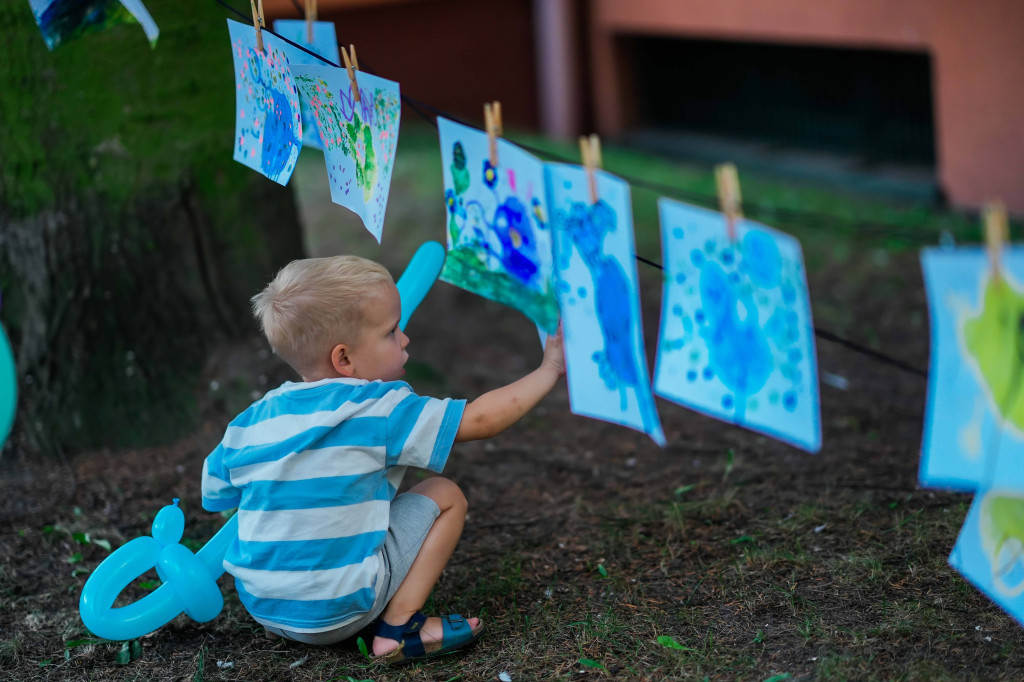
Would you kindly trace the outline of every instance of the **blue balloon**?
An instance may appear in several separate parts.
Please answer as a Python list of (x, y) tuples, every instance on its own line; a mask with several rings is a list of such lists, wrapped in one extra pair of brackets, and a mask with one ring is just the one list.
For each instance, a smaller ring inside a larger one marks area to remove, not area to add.
[(446, 256), (446, 251), (444, 246), (437, 242), (426, 242), (419, 247), (396, 284), (398, 289), (402, 306), (402, 311), (399, 327), (404, 330), (410, 316), (422, 301), (442, 270)]
[[(155, 630), (183, 612), (198, 622), (206, 622), (217, 616), (223, 607), (223, 598), (216, 581), (223, 573), (222, 563), (229, 544), (237, 535), (237, 516), (233, 517), (197, 555), (179, 543), (184, 526), (184, 516), (175, 499), (173, 504), (161, 509), (152, 525), (153, 537), (139, 537), (125, 544), (104, 560), (90, 576), (80, 597), (80, 614), (85, 625), (94, 635), (113, 640), (125, 640), (137, 638)], [(163, 584), (141, 600), (120, 608), (113, 608), (113, 604), (125, 587), (142, 575), (154, 567)]]
[(17, 400), (17, 384), (14, 358), (9, 341), (2, 326), (0, 326), (0, 447), (4, 443), (9, 433), (14, 420)]
[[(82, 591), (79, 608), (82, 621), (93, 634), (111, 640), (128, 640), (138, 638), (163, 626), (179, 614), (184, 613), (197, 622), (206, 622), (216, 617), (223, 608), (223, 598), (216, 580), (224, 573), (223, 560), (230, 545), (238, 536), (238, 516), (232, 516), (210, 541), (195, 554), (179, 543), (184, 530), (184, 515), (175, 498), (172, 504), (162, 508), (153, 521), (151, 537), (139, 537), (120, 547), (102, 562), (89, 577)], [(400, 327), (404, 328), (411, 314), (423, 299), (442, 269), (446, 254), (444, 247), (436, 242), (425, 242), (417, 251), (396, 284), (402, 304)], [(8, 410), (13, 420), (14, 390), (13, 358), (5, 368), (10, 351), (0, 327), (0, 428)], [(163, 584), (147, 596), (125, 607), (113, 608), (114, 603), (125, 587), (154, 567)], [(8, 383), (10, 387), (10, 406), (6, 403)]]

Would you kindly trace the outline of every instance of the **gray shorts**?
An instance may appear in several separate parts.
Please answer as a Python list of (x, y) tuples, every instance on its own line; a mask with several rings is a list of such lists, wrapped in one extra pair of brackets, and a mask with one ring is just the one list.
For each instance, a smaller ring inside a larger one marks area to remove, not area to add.
[(303, 633), (282, 629), (264, 624), (268, 631), (285, 638), (313, 645), (330, 645), (352, 637), (376, 619), (388, 604), (406, 577), (427, 535), (440, 512), (439, 507), (431, 498), (415, 493), (407, 492), (397, 496), (391, 504), (389, 526), (382, 553), (384, 565), (383, 585), (377, 585), (377, 596), (372, 609), (355, 620), (332, 630), (312, 633)]

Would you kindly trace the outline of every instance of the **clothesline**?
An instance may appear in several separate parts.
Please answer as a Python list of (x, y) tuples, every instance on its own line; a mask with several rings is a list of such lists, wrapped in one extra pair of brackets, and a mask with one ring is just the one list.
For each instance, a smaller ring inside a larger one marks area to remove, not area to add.
[[(845, 338), (830, 331), (814, 327), (815, 336), (911, 374), (926, 378), (928, 372), (909, 363)], [(717, 198), (658, 183), (623, 175), (617, 175), (632, 186), (639, 187), (658, 193), (676, 197), (707, 206), (717, 206)], [(812, 221), (816, 214), (789, 209), (766, 208), (749, 202), (744, 202), (744, 209), (754, 214), (769, 212), (786, 222)], [(473, 124), (431, 105), (401, 93), (401, 100), (410, 106), (419, 116), (436, 127), (436, 119), (424, 112), (423, 107), (430, 110), (436, 115), (468, 125)], [(265, 27), (261, 29), (293, 47), (329, 65), (340, 68), (340, 65)], [(578, 163), (577, 159), (572, 159), (516, 142), (518, 146), (548, 160), (566, 163)], [(871, 227), (884, 229), (886, 236), (893, 236), (894, 229), (886, 226), (861, 224), (851, 224), (849, 229), (863, 232)], [(662, 264), (636, 254), (636, 261), (664, 271)], [(247, 16), (223, 0), (214, 0), (244, 20), (248, 20)], [(296, 0), (291, 1), (300, 15), (304, 15)], [(370, 73), (374, 73), (372, 69), (362, 69)], [(815, 226), (822, 226), (816, 220)], [(791, 216), (788, 220), (783, 216)]]

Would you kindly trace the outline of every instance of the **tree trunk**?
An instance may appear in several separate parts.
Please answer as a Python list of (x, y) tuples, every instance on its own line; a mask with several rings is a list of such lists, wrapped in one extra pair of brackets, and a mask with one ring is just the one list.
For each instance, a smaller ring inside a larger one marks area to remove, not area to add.
[(292, 192), (232, 161), (234, 98), (231, 55), (223, 10), (210, 0), (184, 12), (175, 3), (149, 3), (162, 35), (152, 51), (137, 25), (118, 26), (79, 38), (49, 53), (34, 23), (28, 2), (1, 1), (0, 16), (6, 39), (0, 44), (0, 213), (0, 320), (10, 335), (19, 375), (19, 410), (8, 446), (34, 451), (73, 451), (87, 447), (150, 444), (168, 440), (196, 426), (196, 378), (211, 344), (256, 331), (247, 300), (285, 263), (301, 256), (301, 234)]

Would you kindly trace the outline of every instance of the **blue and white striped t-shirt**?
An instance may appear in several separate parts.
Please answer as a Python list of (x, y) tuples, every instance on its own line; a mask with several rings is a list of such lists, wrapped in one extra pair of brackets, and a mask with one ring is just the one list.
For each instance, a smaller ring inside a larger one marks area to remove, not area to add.
[(300, 632), (332, 630), (371, 609), (384, 568), (381, 553), (389, 523), (390, 505), (407, 466), (442, 472), (466, 406), (464, 401), (416, 396), (406, 383), (337, 378), (305, 383), (288, 382), (266, 395), (232, 420), (222, 441), (203, 463), (202, 506), (210, 512), (238, 508), (239, 536), (225, 554), (224, 569), (234, 576), (241, 602), (259, 623)]

